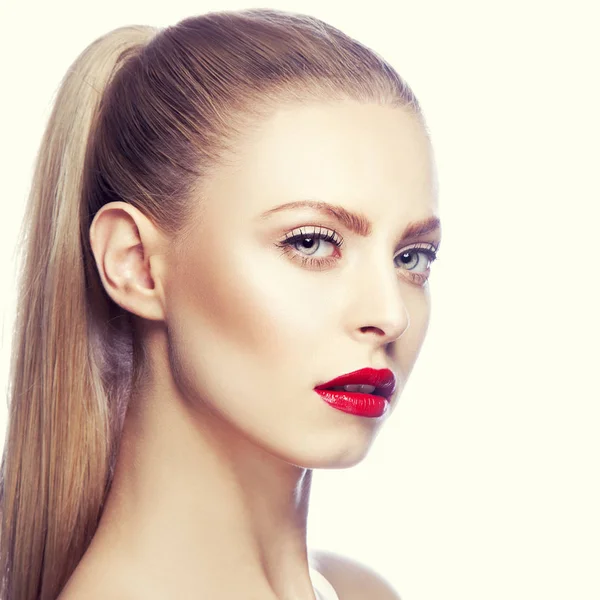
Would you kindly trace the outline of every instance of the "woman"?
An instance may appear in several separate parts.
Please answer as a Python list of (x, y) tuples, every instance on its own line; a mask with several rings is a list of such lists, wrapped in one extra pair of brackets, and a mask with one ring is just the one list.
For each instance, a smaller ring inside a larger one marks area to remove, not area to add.
[(9, 424), (2, 466), (2, 546), (3, 599), (208, 598), (314, 599), (398, 598), (390, 585), (367, 568), (331, 553), (307, 552), (306, 527), (312, 468), (345, 468), (360, 462), (394, 407), (418, 355), (430, 318), (427, 279), (440, 242), (433, 154), (417, 100), (395, 71), (373, 52), (318, 19), (270, 10), (252, 10), (191, 17), (170, 28), (129, 27), (115, 30), (90, 45), (71, 67), (62, 85), (42, 143), (29, 204), (13, 363)]

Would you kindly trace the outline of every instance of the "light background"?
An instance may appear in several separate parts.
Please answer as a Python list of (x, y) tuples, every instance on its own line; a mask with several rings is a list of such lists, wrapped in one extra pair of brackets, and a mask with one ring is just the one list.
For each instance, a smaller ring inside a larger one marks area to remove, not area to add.
[[(595, 2), (425, 0), (409, 2), (369, 2), (352, 6), (336, 1), (271, 0), (265, 4), (171, 0), (165, 3), (105, 0), (101, 3), (55, 0), (51, 2), (11, 0), (0, 5), (1, 127), (0, 247), (1, 323), (0, 386), (6, 390), (15, 302), (15, 243), (38, 145), (56, 87), (71, 62), (89, 42), (112, 28), (133, 23), (169, 26), (184, 17), (212, 10), (267, 6), (314, 14), (366, 43), (388, 59), (409, 82), (423, 105), (438, 156), (444, 240), (430, 281), (435, 305), (428, 339), (399, 406), (364, 462), (351, 470), (315, 472), (310, 517), (309, 545), (337, 551), (372, 565), (395, 585), (404, 600), (465, 600), (600, 599), (600, 489), (599, 280), (596, 248), (599, 229), (600, 89), (599, 3)], [(7, 414), (2, 400), (0, 416), (1, 443)]]

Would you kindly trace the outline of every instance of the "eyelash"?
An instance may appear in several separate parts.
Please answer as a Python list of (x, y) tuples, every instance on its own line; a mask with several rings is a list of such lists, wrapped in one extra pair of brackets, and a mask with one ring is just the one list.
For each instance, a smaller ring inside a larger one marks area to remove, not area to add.
[[(339, 257), (339, 249), (343, 244), (343, 240), (336, 232), (316, 226), (302, 227), (292, 230), (277, 246), (281, 248), (285, 254), (289, 254), (294, 260), (298, 260), (302, 265), (320, 270), (325, 269), (332, 265)], [(424, 254), (429, 262), (429, 267), (425, 273), (414, 273), (409, 270), (403, 269), (410, 280), (419, 285), (423, 285), (428, 279), (430, 266), (437, 258), (437, 247), (430, 243), (419, 243), (406, 248), (394, 257), (394, 259), (405, 254), (415, 251), (419, 254)], [(337, 249), (338, 257), (314, 258), (293, 250), (294, 245), (306, 239), (319, 240), (332, 243)]]

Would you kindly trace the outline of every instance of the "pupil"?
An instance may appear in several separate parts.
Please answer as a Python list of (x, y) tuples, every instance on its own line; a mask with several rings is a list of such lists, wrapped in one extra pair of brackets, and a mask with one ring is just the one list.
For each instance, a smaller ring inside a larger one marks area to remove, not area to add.
[(312, 238), (304, 238), (302, 241), (303, 248), (304, 247), (308, 249), (313, 245), (313, 241)]

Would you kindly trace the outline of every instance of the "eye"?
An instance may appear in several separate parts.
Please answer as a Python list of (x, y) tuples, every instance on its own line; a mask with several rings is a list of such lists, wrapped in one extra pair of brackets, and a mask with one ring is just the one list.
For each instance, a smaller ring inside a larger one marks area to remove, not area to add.
[[(341, 246), (343, 242), (339, 235), (333, 231), (314, 226), (302, 227), (293, 230), (277, 245), (282, 248), (287, 252), (291, 250), (296, 253), (301, 260), (310, 260), (311, 262), (326, 261), (336, 256), (340, 252), (336, 250)], [(334, 254), (328, 252), (324, 255), (317, 254), (326, 244), (330, 244), (334, 246)]]
[[(342, 238), (334, 231), (317, 226), (308, 226), (295, 229), (288, 233), (284, 239), (276, 244), (293, 260), (308, 268), (320, 270), (332, 267), (341, 256), (339, 248), (344, 244)], [(394, 257), (393, 264), (413, 282), (419, 285), (424, 285), (428, 278), (431, 264), (437, 257), (437, 247), (431, 243), (420, 243), (406, 248)], [(327, 244), (333, 246), (333, 252), (327, 248)]]
[(429, 269), (432, 263), (437, 257), (437, 252), (436, 247), (432, 244), (418, 244), (404, 250), (400, 254), (396, 255), (395, 260), (397, 266), (406, 270), (419, 273), (426, 273)]

